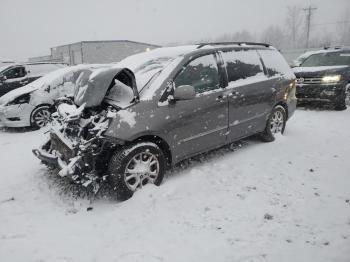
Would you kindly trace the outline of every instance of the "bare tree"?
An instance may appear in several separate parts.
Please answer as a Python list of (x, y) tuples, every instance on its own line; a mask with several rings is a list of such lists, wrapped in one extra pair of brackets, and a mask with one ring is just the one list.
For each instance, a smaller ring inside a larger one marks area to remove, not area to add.
[(232, 35), (232, 41), (245, 41), (247, 42), (254, 41), (256, 40), (254, 36), (255, 35), (253, 35), (247, 30), (244, 30), (237, 32)]
[(304, 19), (302, 10), (303, 9), (298, 6), (294, 5), (296, 6), (288, 6), (287, 9), (286, 21), (285, 23), (287, 31), (288, 36), (290, 36), (291, 42), (291, 46), (294, 50), (295, 49), (301, 46), (301, 39), (303, 31), (303, 23)]
[(284, 48), (285, 44), (285, 35), (282, 30), (278, 25), (271, 25), (261, 33), (261, 41), (271, 44), (277, 48), (281, 49)]
[(350, 45), (350, 22), (349, 15), (350, 9), (350, 5), (349, 3), (346, 9), (345, 8), (342, 17), (341, 15), (341, 20), (337, 25), (338, 44), (346, 45)]
[(245, 41), (247, 42), (254, 41), (256, 40), (254, 35), (252, 34), (247, 30), (241, 30), (243, 31), (238, 31), (232, 34), (224, 34), (219, 36), (214, 39), (215, 42), (222, 42), (239, 41)]

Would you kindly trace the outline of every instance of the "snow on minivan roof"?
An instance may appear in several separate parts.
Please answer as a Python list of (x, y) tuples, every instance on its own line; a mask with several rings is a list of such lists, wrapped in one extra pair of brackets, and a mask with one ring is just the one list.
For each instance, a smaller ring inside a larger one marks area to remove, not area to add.
[(128, 57), (117, 63), (112, 67), (119, 68), (127, 68), (134, 72), (138, 89), (140, 92), (146, 84), (159, 72), (169, 65), (173, 60), (197, 49), (197, 45), (186, 45), (188, 46), (165, 47), (154, 49), (150, 51), (139, 53)]

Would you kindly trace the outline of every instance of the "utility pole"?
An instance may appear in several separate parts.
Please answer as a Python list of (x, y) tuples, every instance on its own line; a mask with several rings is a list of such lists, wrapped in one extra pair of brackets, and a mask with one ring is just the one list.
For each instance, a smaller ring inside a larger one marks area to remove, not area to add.
[(310, 47), (309, 46), (310, 31), (311, 21), (312, 12), (318, 8), (314, 7), (312, 7), (311, 5), (307, 8), (303, 8), (303, 10), (307, 12), (306, 19), (307, 36), (306, 37), (306, 48)]

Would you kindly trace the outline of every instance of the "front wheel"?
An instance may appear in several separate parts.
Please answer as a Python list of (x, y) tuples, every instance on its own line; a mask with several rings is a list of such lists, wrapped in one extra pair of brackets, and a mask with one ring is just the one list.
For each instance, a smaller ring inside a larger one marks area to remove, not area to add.
[(149, 183), (157, 185), (160, 185), (163, 179), (165, 171), (165, 158), (163, 153), (159, 147), (155, 143), (147, 142), (140, 142), (126, 147), (114, 154), (109, 165), (110, 181), (116, 193), (117, 199), (122, 201), (130, 198), (136, 190), (140, 189), (144, 186)]
[(339, 111), (346, 110), (347, 108), (346, 104), (346, 100), (345, 98), (341, 98), (340, 100), (335, 103), (334, 108), (335, 110)]
[(30, 121), (32, 126), (36, 128), (41, 128), (47, 125), (50, 121), (51, 117), (50, 106), (46, 105), (45, 105), (37, 107), (37, 108), (32, 112)]
[(338, 111), (346, 110), (347, 109), (346, 102), (347, 95), (349, 87), (350, 87), (349, 84), (348, 84), (343, 91), (337, 98), (334, 104), (334, 109)]
[(287, 118), (285, 109), (281, 106), (276, 106), (272, 111), (267, 121), (267, 123), (264, 131), (261, 135), (262, 140), (266, 142), (271, 142), (275, 140), (275, 135), (279, 133), (283, 134), (283, 133), (285, 129)]

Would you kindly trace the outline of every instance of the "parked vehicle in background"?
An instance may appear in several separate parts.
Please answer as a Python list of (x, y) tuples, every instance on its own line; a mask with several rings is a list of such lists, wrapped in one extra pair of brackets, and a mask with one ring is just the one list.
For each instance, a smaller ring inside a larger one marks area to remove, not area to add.
[(296, 106), (295, 89), (295, 76), (286, 61), (276, 49), (266, 44), (248, 43), (213, 43), (189, 46), (162, 48), (129, 57), (119, 63), (112, 68), (84, 72), (77, 82), (74, 99), (58, 104), (55, 119), (50, 134), (50, 140), (41, 147), (32, 152), (47, 165), (57, 167), (61, 176), (67, 176), (77, 183), (87, 186), (92, 185), (96, 191), (104, 180), (111, 183), (119, 199), (124, 200), (148, 183), (159, 185), (163, 178), (166, 168), (194, 155), (202, 153), (254, 134), (260, 134), (264, 141), (274, 141), (276, 133), (283, 133), (287, 119), (293, 115)]
[(53, 104), (55, 99), (66, 96), (73, 96), (75, 86), (75, 82), (80, 73), (84, 71), (84, 70), (100, 68), (108, 65), (77, 65), (79, 66), (65, 67), (49, 73), (25, 86), (9, 92), (0, 98), (0, 126), (15, 127), (20, 127), (31, 126), (39, 128), (44, 126), (49, 122), (51, 115), (50, 108)]
[(324, 50), (319, 50), (315, 51), (316, 50), (312, 51), (308, 51), (304, 53), (299, 56), (294, 60), (293, 61), (292, 66), (291, 64), (292, 69), (294, 67), (298, 67), (309, 57), (314, 54), (316, 54), (323, 51)]
[(346, 110), (346, 94), (350, 84), (350, 48), (337, 48), (335, 49), (329, 49), (320, 51), (311, 55), (298, 67), (292, 68), (297, 78), (297, 90), (296, 94), (299, 103), (308, 102), (313, 102), (330, 103), (334, 105), (336, 110)]
[(322, 49), (317, 50), (313, 50), (307, 51), (296, 58), (293, 62), (291, 66), (292, 67), (300, 67), (303, 62), (312, 55), (315, 54), (321, 53), (325, 53), (328, 49), (330, 51), (339, 50), (345, 48), (350, 48), (348, 47), (336, 46), (332, 47), (328, 46), (330, 47), (325, 47)]
[(10, 91), (30, 83), (44, 75), (48, 73), (66, 66), (67, 65), (55, 63), (38, 63), (16, 64), (9, 63), (0, 67), (0, 97)]

